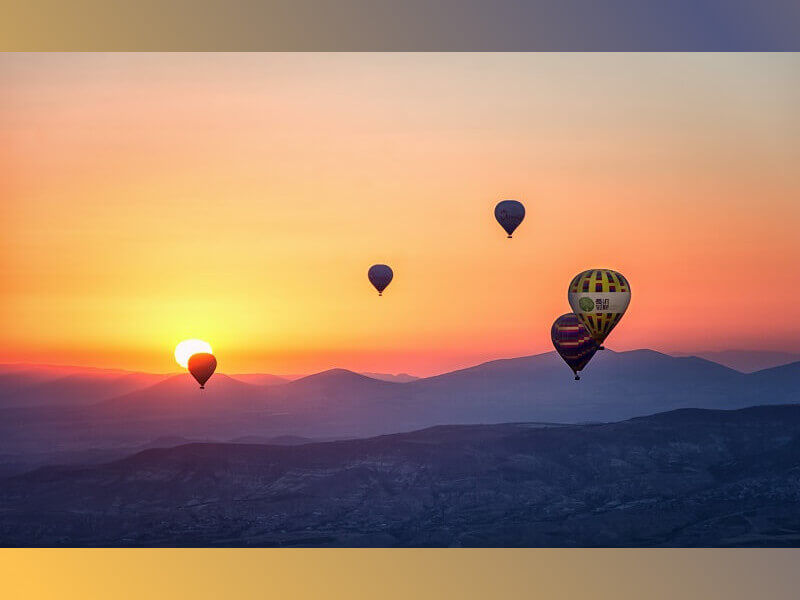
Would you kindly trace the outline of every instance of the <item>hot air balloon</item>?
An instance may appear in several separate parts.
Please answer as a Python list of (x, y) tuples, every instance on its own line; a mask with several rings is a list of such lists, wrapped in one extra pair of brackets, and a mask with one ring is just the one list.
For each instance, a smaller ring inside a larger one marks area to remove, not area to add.
[(569, 285), (568, 294), (569, 303), (574, 313), (578, 316), (597, 343), (601, 344), (620, 320), (625, 312), (630, 301), (631, 293), (630, 285), (625, 277), (619, 273), (608, 269), (590, 269), (576, 275)]
[(599, 347), (579, 318), (573, 313), (567, 313), (557, 318), (551, 328), (551, 339), (556, 350), (575, 374), (575, 381), (580, 379), (578, 372), (582, 370), (595, 354)]
[(191, 356), (188, 361), (188, 370), (200, 385), (200, 389), (204, 389), (204, 385), (215, 371), (217, 364), (216, 358), (211, 353), (196, 353)]
[(379, 293), (381, 297), (383, 291), (393, 279), (393, 271), (389, 266), (382, 264), (377, 264), (369, 267), (368, 276), (369, 280)]
[(507, 233), (507, 238), (512, 238), (513, 233), (523, 220), (525, 216), (525, 208), (521, 202), (514, 200), (503, 200), (496, 205), (494, 213), (497, 221)]

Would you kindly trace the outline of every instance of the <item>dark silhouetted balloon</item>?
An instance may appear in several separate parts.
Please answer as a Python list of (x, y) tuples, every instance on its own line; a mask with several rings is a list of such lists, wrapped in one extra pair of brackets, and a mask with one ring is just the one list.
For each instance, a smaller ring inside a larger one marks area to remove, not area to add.
[(513, 233), (523, 220), (525, 216), (525, 208), (521, 202), (514, 200), (503, 200), (496, 205), (495, 210), (495, 217), (498, 222), (508, 234), (507, 238), (511, 238)]
[(377, 264), (372, 266), (371, 266), (368, 272), (368, 276), (369, 280), (379, 293), (381, 297), (383, 291), (393, 279), (393, 271), (389, 266), (382, 264)]
[(204, 385), (215, 371), (217, 364), (216, 358), (212, 354), (206, 353), (198, 353), (191, 356), (188, 361), (188, 370), (200, 385), (200, 389), (204, 389)]
[(582, 370), (600, 347), (575, 313), (567, 313), (557, 318), (551, 328), (551, 339), (556, 350), (567, 364), (574, 371), (576, 381), (580, 379), (578, 372)]

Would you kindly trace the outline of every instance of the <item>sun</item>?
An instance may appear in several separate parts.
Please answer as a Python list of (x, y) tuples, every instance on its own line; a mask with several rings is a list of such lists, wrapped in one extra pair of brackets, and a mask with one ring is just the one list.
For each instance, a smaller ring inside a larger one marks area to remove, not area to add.
[(199, 353), (207, 353), (212, 354), (212, 348), (207, 342), (197, 339), (189, 339), (179, 342), (175, 348), (174, 355), (176, 360), (179, 365), (184, 368), (187, 367), (189, 358), (193, 355)]

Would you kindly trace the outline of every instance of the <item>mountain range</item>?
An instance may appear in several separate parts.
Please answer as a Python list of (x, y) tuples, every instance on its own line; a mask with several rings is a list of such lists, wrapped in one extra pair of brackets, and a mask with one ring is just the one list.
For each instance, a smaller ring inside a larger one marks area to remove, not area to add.
[(789, 546), (800, 544), (800, 522), (796, 512), (800, 483), (800, 361), (747, 374), (699, 357), (675, 357), (648, 350), (621, 352), (600, 351), (577, 382), (555, 353), (492, 361), (434, 377), (366, 375), (339, 368), (290, 379), (265, 374), (215, 375), (202, 391), (188, 374), (151, 374), (109, 370), (10, 365), (0, 367), (0, 545), (123, 546)]
[(756, 371), (800, 361), (800, 353), (757, 350), (725, 350), (723, 351), (705, 351), (689, 353), (673, 353), (672, 356), (695, 356), (715, 362), (744, 373), (751, 373)]
[(0, 454), (19, 456), (34, 453), (72, 452), (89, 448), (131, 447), (169, 436), (219, 441), (245, 437), (299, 436), (314, 439), (352, 438), (415, 430), (436, 425), (523, 422), (579, 423), (616, 421), (686, 407), (728, 409), (764, 404), (797, 402), (800, 397), (800, 362), (746, 374), (697, 357), (674, 357), (649, 350), (599, 352), (577, 382), (555, 353), (494, 361), (442, 375), (403, 382), (381, 380), (339, 368), (281, 383), (265, 376), (265, 385), (252, 376), (248, 382), (218, 372), (201, 392), (189, 375), (107, 374), (46, 377), (26, 372), (0, 373), (2, 396), (0, 415)]
[(168, 375), (141, 373), (118, 370), (62, 366), (9, 364), (0, 366), (0, 408), (19, 406), (66, 406), (87, 405), (132, 391), (153, 385), (165, 379)]
[(292, 445), (198, 443), (148, 449), (106, 464), (50, 467), (6, 479), (0, 487), (0, 546), (703, 546), (797, 546), (800, 539), (800, 406), (760, 406), (732, 411), (683, 409), (616, 423), (575, 425), (520, 423), (489, 425), (453, 425), (365, 439)]

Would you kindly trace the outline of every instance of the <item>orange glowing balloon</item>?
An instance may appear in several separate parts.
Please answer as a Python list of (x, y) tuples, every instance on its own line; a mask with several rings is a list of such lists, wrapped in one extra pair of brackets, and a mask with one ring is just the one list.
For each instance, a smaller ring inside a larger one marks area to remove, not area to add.
[(200, 385), (200, 389), (204, 389), (204, 385), (215, 371), (217, 364), (216, 358), (211, 353), (198, 353), (192, 355), (188, 361), (188, 370)]

